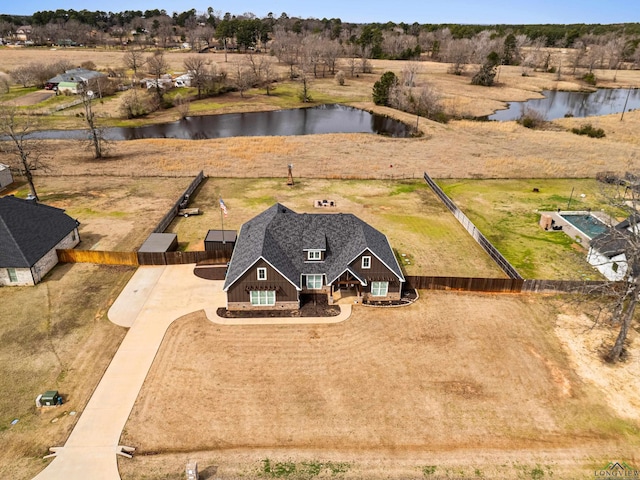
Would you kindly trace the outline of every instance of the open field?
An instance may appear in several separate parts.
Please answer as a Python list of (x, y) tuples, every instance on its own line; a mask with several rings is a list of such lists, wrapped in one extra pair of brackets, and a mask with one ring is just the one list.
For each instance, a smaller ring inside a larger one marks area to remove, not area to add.
[[(0, 477), (24, 480), (31, 478), (47, 464), (42, 459), (49, 447), (64, 444), (76, 421), (70, 412), (81, 412), (127, 331), (113, 324), (107, 319), (106, 312), (133, 273), (131, 267), (112, 267), (76, 264), (57, 266), (46, 278), (44, 282), (34, 287), (0, 288), (0, 372), (0, 387), (3, 393), (0, 399), (0, 440), (3, 446), (0, 456)], [(58, 389), (65, 399), (65, 405), (54, 409), (43, 409), (40, 413), (35, 406), (35, 396), (49, 389)], [(10, 425), (14, 418), (18, 424)]]
[[(558, 209), (605, 211), (614, 217), (620, 213), (612, 210), (604, 195), (606, 186), (594, 180), (574, 179), (569, 180), (547, 179), (523, 180), (442, 180), (438, 182), (443, 189), (485, 235), (525, 278), (548, 279), (578, 279), (593, 280), (602, 279), (599, 273), (585, 261), (587, 249), (572, 238), (560, 231), (544, 231), (539, 227), (540, 211), (554, 211)], [(572, 203), (568, 209), (570, 197)], [(540, 192), (533, 192), (534, 187)]]
[[(178, 478), (187, 457), (201, 460), (200, 467), (220, 478), (256, 477), (263, 469), (262, 460), (296, 463), (299, 473), (313, 463), (327, 462), (345, 467), (339, 478), (419, 478), (425, 466), (437, 466), (436, 473), (452, 477), (537, 478), (523, 473), (539, 467), (555, 478), (588, 478), (594, 469), (616, 458), (636, 462), (640, 435), (635, 417), (625, 418), (594, 383), (577, 375), (581, 366), (559, 340), (555, 330), (580, 328), (560, 305), (538, 296), (486, 296), (422, 291), (422, 300), (411, 307), (391, 310), (357, 307), (348, 321), (335, 325), (226, 327), (212, 324), (201, 314), (193, 314), (174, 323), (165, 338), (120, 441), (139, 448), (135, 459), (119, 461), (123, 479)], [(612, 371), (596, 360), (591, 362), (592, 376), (624, 381), (634, 378), (631, 364)], [(292, 478), (313, 478), (308, 472)], [(637, 407), (637, 399), (631, 394), (628, 398)]]
[[(190, 206), (198, 207), (203, 211), (203, 215), (184, 218), (178, 216), (168, 230), (177, 234), (182, 248), (193, 250), (204, 250), (203, 241), (208, 229), (221, 229), (221, 218), (218, 200), (222, 196), (230, 214), (223, 220), (225, 229), (239, 230), (242, 224), (278, 201), (300, 213), (352, 213), (384, 233), (397, 253), (406, 255), (404, 265), (405, 272), (410, 275), (473, 276), (502, 278), (504, 274), (451, 215), (423, 181), (349, 181), (297, 179), (294, 187), (288, 187), (283, 179), (228, 179), (208, 178), (196, 193)], [(336, 202), (337, 208), (318, 209), (313, 206), (315, 200), (324, 199)]]
[[(514, 123), (455, 121), (443, 125), (422, 119), (419, 125), (425, 137), (413, 139), (394, 139), (362, 134), (338, 134), (297, 137), (244, 138), (197, 141), (157, 139), (114, 143), (110, 158), (101, 165), (105, 172), (112, 175), (144, 174), (148, 175), (193, 174), (202, 169), (210, 176), (273, 177), (273, 172), (283, 170), (288, 163), (294, 163), (299, 176), (331, 178), (382, 178), (420, 175), (425, 169), (435, 178), (585, 178), (603, 170), (625, 171), (638, 169), (640, 160), (640, 140), (636, 133), (640, 111), (627, 113), (623, 122), (615, 115), (582, 119), (563, 119), (552, 122), (551, 127), (541, 131), (526, 129)], [(423, 62), (418, 84), (428, 80), (440, 94), (448, 112), (462, 116), (488, 114), (510, 102), (539, 96), (541, 90), (558, 88), (576, 90), (586, 87), (568, 75), (559, 80), (554, 74), (536, 72), (524, 78), (519, 67), (502, 67), (499, 86), (490, 88), (471, 86), (469, 77), (448, 75), (446, 64)], [(375, 60), (374, 73), (347, 80), (345, 87), (338, 87), (331, 78), (315, 79), (310, 89), (319, 101), (345, 102), (391, 116), (411, 124), (415, 124), (415, 117), (387, 108), (374, 106), (370, 100), (371, 87), (383, 71), (390, 69), (400, 74), (404, 62)], [(251, 90), (242, 97), (236, 93), (192, 103), (194, 112), (206, 114), (285, 108), (300, 106), (296, 99), (296, 88), (286, 81), (268, 97), (263, 90)], [(62, 54), (82, 62), (84, 54), (100, 67), (119, 67), (123, 51), (54, 51), (34, 49), (1, 49), (0, 58), (8, 71), (16, 65), (24, 54), (49, 61)], [(46, 143), (53, 174), (90, 174), (94, 168), (88, 153), (75, 142), (51, 141)], [(640, 85), (640, 71), (619, 71), (616, 84), (612, 82), (614, 71), (597, 71), (601, 86), (611, 87)], [(48, 128), (75, 128), (83, 124), (73, 109), (43, 119)], [(572, 134), (566, 130), (587, 122), (606, 131), (605, 139), (590, 139)], [(106, 122), (117, 122), (117, 97), (96, 106), (96, 113)], [(152, 114), (145, 122), (172, 121), (179, 117), (174, 108)], [(187, 53), (167, 53), (171, 68), (178, 71)], [(223, 54), (208, 54), (223, 65)], [(226, 69), (243, 56), (232, 55)], [(280, 65), (282, 74), (287, 67)]]

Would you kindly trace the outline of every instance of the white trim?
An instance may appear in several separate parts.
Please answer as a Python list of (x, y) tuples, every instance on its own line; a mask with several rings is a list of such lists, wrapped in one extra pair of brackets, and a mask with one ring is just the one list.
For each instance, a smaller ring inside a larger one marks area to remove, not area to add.
[[(389, 281), (372, 281), (371, 284), (371, 295), (375, 297), (384, 297), (388, 296), (389, 285)], [(383, 294), (374, 294), (373, 289), (374, 291), (374, 285), (376, 284), (384, 284), (385, 287), (384, 291), (386, 292)]]
[[(250, 293), (250, 304), (253, 306), (274, 306), (276, 303), (276, 290), (252, 290), (248, 293)], [(252, 299), (254, 293), (258, 293), (258, 303), (254, 303), (253, 298)], [(264, 299), (266, 303), (262, 303), (260, 298), (261, 294), (266, 294)], [(269, 300), (269, 294), (273, 294), (273, 301), (272, 304)]]
[(257, 280), (260, 281), (266, 281), (267, 279), (267, 268), (265, 267), (257, 267)]
[(400, 267), (386, 236), (383, 234), (388, 245), (390, 249), (399, 272), (400, 272), (399, 278), (392, 268), (390, 268), (388, 264), (381, 259), (377, 254), (368, 247), (364, 249), (357, 255), (347, 262), (347, 265), (351, 264), (355, 260), (366, 252), (368, 251), (371, 255), (375, 256), (390, 272), (397, 276), (400, 282), (405, 282), (405, 278), (402, 274), (402, 270)]
[[(297, 291), (301, 291), (303, 288), (299, 287), (278, 269), (270, 262), (262, 256), (260, 256), (250, 265), (231, 283), (227, 287), (222, 290), (227, 292), (232, 285), (233, 285), (241, 278), (252, 268), (253, 268), (258, 261), (262, 260), (270, 266), (279, 274), (291, 284)], [(232, 253), (232, 257), (229, 263), (233, 262), (233, 256), (235, 253), (235, 249), (233, 255)]]
[[(366, 270), (371, 269), (371, 258), (373, 258), (369, 255), (363, 255), (361, 258), (361, 269)], [(366, 261), (367, 266), (365, 266), (365, 259)]]
[[(316, 249), (309, 249), (311, 250), (307, 250), (307, 259), (305, 260), (312, 262), (317, 262), (322, 261), (322, 250)], [(311, 258), (312, 254), (317, 254), (317, 258)]]
[[(312, 290), (321, 290), (324, 285), (324, 274), (304, 274), (304, 284), (307, 289)], [(309, 277), (320, 277), (320, 286), (318, 287), (309, 287), (308, 282)]]
[(349, 272), (360, 282), (362, 286), (367, 286), (367, 281), (363, 279), (357, 274), (348, 266), (340, 273), (340, 274), (331, 280), (331, 282), (327, 281), (327, 285), (333, 285), (333, 281), (334, 282), (343, 274), (348, 271)]

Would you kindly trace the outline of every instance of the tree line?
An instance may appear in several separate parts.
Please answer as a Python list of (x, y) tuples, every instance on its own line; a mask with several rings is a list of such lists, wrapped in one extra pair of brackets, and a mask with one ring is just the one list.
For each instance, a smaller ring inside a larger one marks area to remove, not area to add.
[(637, 51), (640, 40), (640, 23), (608, 24), (532, 25), (479, 25), (400, 23), (393, 22), (362, 24), (344, 22), (338, 18), (322, 19), (289, 17), (285, 12), (276, 17), (272, 12), (261, 19), (251, 13), (236, 15), (215, 10), (211, 7), (200, 13), (194, 9), (171, 13), (161, 9), (115, 12), (58, 9), (54, 11), (38, 11), (29, 16), (0, 15), (0, 37), (6, 39), (14, 38), (16, 29), (23, 25), (31, 26), (30, 42), (39, 45), (67, 43), (92, 46), (119, 47), (133, 43), (164, 48), (187, 44), (193, 50), (216, 47), (245, 51), (264, 48), (278, 31), (304, 37), (317, 36), (336, 42), (343, 47), (358, 45), (367, 50), (370, 58), (409, 59), (425, 53), (435, 60), (450, 61), (460, 56), (460, 51), (486, 43), (513, 38), (517, 46), (576, 48), (581, 49), (592, 46), (603, 47), (615, 41), (626, 61), (637, 61)]

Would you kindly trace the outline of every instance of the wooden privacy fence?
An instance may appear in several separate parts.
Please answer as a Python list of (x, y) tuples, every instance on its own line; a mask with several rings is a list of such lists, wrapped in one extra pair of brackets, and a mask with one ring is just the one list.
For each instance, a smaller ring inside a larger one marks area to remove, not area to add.
[(475, 226), (471, 221), (444, 192), (425, 171), (424, 179), (434, 192), (443, 202), (448, 209), (452, 212), (455, 217), (485, 251), (511, 279), (523, 279), (517, 271), (491, 243)]
[(130, 265), (135, 266), (139, 265), (137, 254), (136, 252), (120, 252), (102, 251), (86, 250), (62, 249), (56, 251), (60, 262), (67, 263), (90, 263), (108, 265)]
[(202, 170), (199, 173), (168, 212), (159, 223), (154, 230), (153, 233), (163, 233), (169, 225), (178, 214), (180, 206), (186, 195), (191, 195), (196, 189), (204, 179), (204, 174)]
[(573, 281), (551, 280), (531, 280), (504, 278), (445, 277), (429, 276), (405, 276), (407, 287), (411, 288), (429, 290), (450, 290), (495, 293), (599, 293), (607, 293), (605, 286), (610, 286), (611, 282), (601, 281)]
[(193, 264), (201, 262), (224, 264), (230, 260), (230, 253), (222, 251), (167, 252), (119, 252), (84, 250), (79, 250), (72, 249), (68, 250), (57, 250), (58, 258), (61, 263), (90, 263), (106, 265), (130, 265), (134, 266), (143, 265), (160, 265)]
[(192, 251), (188, 252), (137, 252), (137, 258), (140, 265), (165, 265), (188, 264), (198, 263), (202, 262), (223, 264), (230, 260), (230, 252), (222, 251)]

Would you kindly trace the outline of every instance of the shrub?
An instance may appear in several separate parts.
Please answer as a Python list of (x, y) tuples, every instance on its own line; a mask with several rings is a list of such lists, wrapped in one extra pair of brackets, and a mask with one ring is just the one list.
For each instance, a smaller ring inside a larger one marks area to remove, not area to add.
[(534, 129), (541, 128), (546, 122), (542, 114), (534, 109), (525, 110), (521, 117), (516, 122), (526, 128)]
[(335, 80), (338, 85), (343, 86), (344, 86), (345, 82), (345, 73), (341, 70), (339, 70), (335, 75)]
[(597, 82), (596, 76), (593, 72), (589, 72), (585, 74), (584, 74), (582, 78), (583, 81), (588, 84), (591, 85), (595, 86)]
[(605, 137), (605, 131), (601, 128), (596, 128), (589, 124), (585, 124), (578, 128), (572, 128), (572, 133), (579, 135), (586, 135), (592, 138), (601, 138)]

